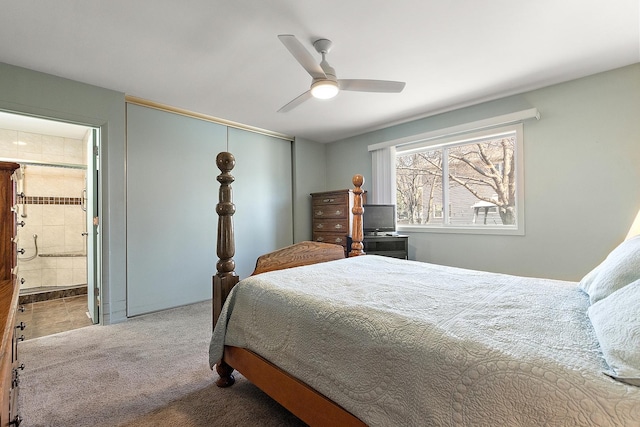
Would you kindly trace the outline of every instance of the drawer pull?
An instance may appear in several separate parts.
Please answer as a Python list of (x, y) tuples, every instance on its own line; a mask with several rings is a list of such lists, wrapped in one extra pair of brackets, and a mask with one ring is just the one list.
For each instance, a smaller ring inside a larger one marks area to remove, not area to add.
[(336, 224), (335, 227), (335, 229), (339, 229), (338, 230), (343, 228), (343, 225), (341, 224)]
[(25, 323), (21, 321), (19, 325), (16, 326), (16, 329), (20, 329), (22, 331), (26, 328), (26, 324)]
[(338, 243), (342, 243), (343, 239), (339, 237), (335, 239), (335, 242)]
[(340, 210), (336, 210), (335, 215), (338, 216), (342, 215), (342, 211)]
[(315, 213), (316, 216), (321, 216), (325, 213), (321, 210), (317, 211)]
[(320, 223), (316, 225), (317, 230), (318, 229), (322, 229), (324, 228), (324, 224)]
[(316, 241), (321, 242), (325, 241), (324, 240), (324, 238), (322, 237), (318, 237), (316, 240)]
[(17, 369), (13, 369), (12, 387), (13, 389), (18, 388), (20, 383), (19, 373)]
[(327, 199), (323, 199), (323, 203), (331, 203), (335, 201), (335, 199), (331, 198), (325, 198)]

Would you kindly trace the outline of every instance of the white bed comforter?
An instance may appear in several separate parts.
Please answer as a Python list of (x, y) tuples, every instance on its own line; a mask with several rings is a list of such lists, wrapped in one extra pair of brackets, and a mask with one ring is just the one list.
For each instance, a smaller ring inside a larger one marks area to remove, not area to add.
[(617, 382), (601, 373), (607, 368), (587, 314), (588, 297), (578, 289), (576, 283), (489, 273), (369, 255), (253, 276), (240, 282), (231, 293), (213, 335), (210, 348), (211, 367), (221, 358), (224, 344), (248, 348), (281, 367), (335, 401), (371, 426), (525, 426), (542, 425), (565, 426), (640, 426), (640, 388)]

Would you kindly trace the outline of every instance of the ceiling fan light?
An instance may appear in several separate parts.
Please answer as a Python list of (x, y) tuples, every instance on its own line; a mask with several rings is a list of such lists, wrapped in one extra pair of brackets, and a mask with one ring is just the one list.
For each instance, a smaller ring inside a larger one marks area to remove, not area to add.
[(311, 88), (311, 93), (313, 97), (320, 99), (329, 99), (335, 97), (339, 91), (337, 82), (330, 80), (320, 80), (312, 83)]

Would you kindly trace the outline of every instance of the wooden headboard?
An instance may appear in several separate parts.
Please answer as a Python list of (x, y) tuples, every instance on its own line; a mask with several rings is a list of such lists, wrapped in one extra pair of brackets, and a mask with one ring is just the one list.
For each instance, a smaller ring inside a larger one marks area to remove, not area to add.
[(308, 241), (304, 241), (286, 247), (260, 256), (257, 260), (255, 269), (252, 275), (278, 270), (312, 264), (345, 258), (344, 250), (342, 246), (335, 244)]

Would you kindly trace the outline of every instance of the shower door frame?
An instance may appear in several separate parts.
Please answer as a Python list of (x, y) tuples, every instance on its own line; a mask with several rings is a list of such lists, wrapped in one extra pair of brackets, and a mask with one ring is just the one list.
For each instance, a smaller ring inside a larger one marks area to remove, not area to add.
[(92, 126), (89, 131), (91, 135), (87, 144), (86, 194), (87, 201), (86, 206), (87, 237), (86, 246), (87, 284), (87, 299), (89, 315), (94, 324), (100, 323), (101, 292), (101, 276), (100, 229), (100, 205), (99, 201), (100, 187), (100, 129)]

